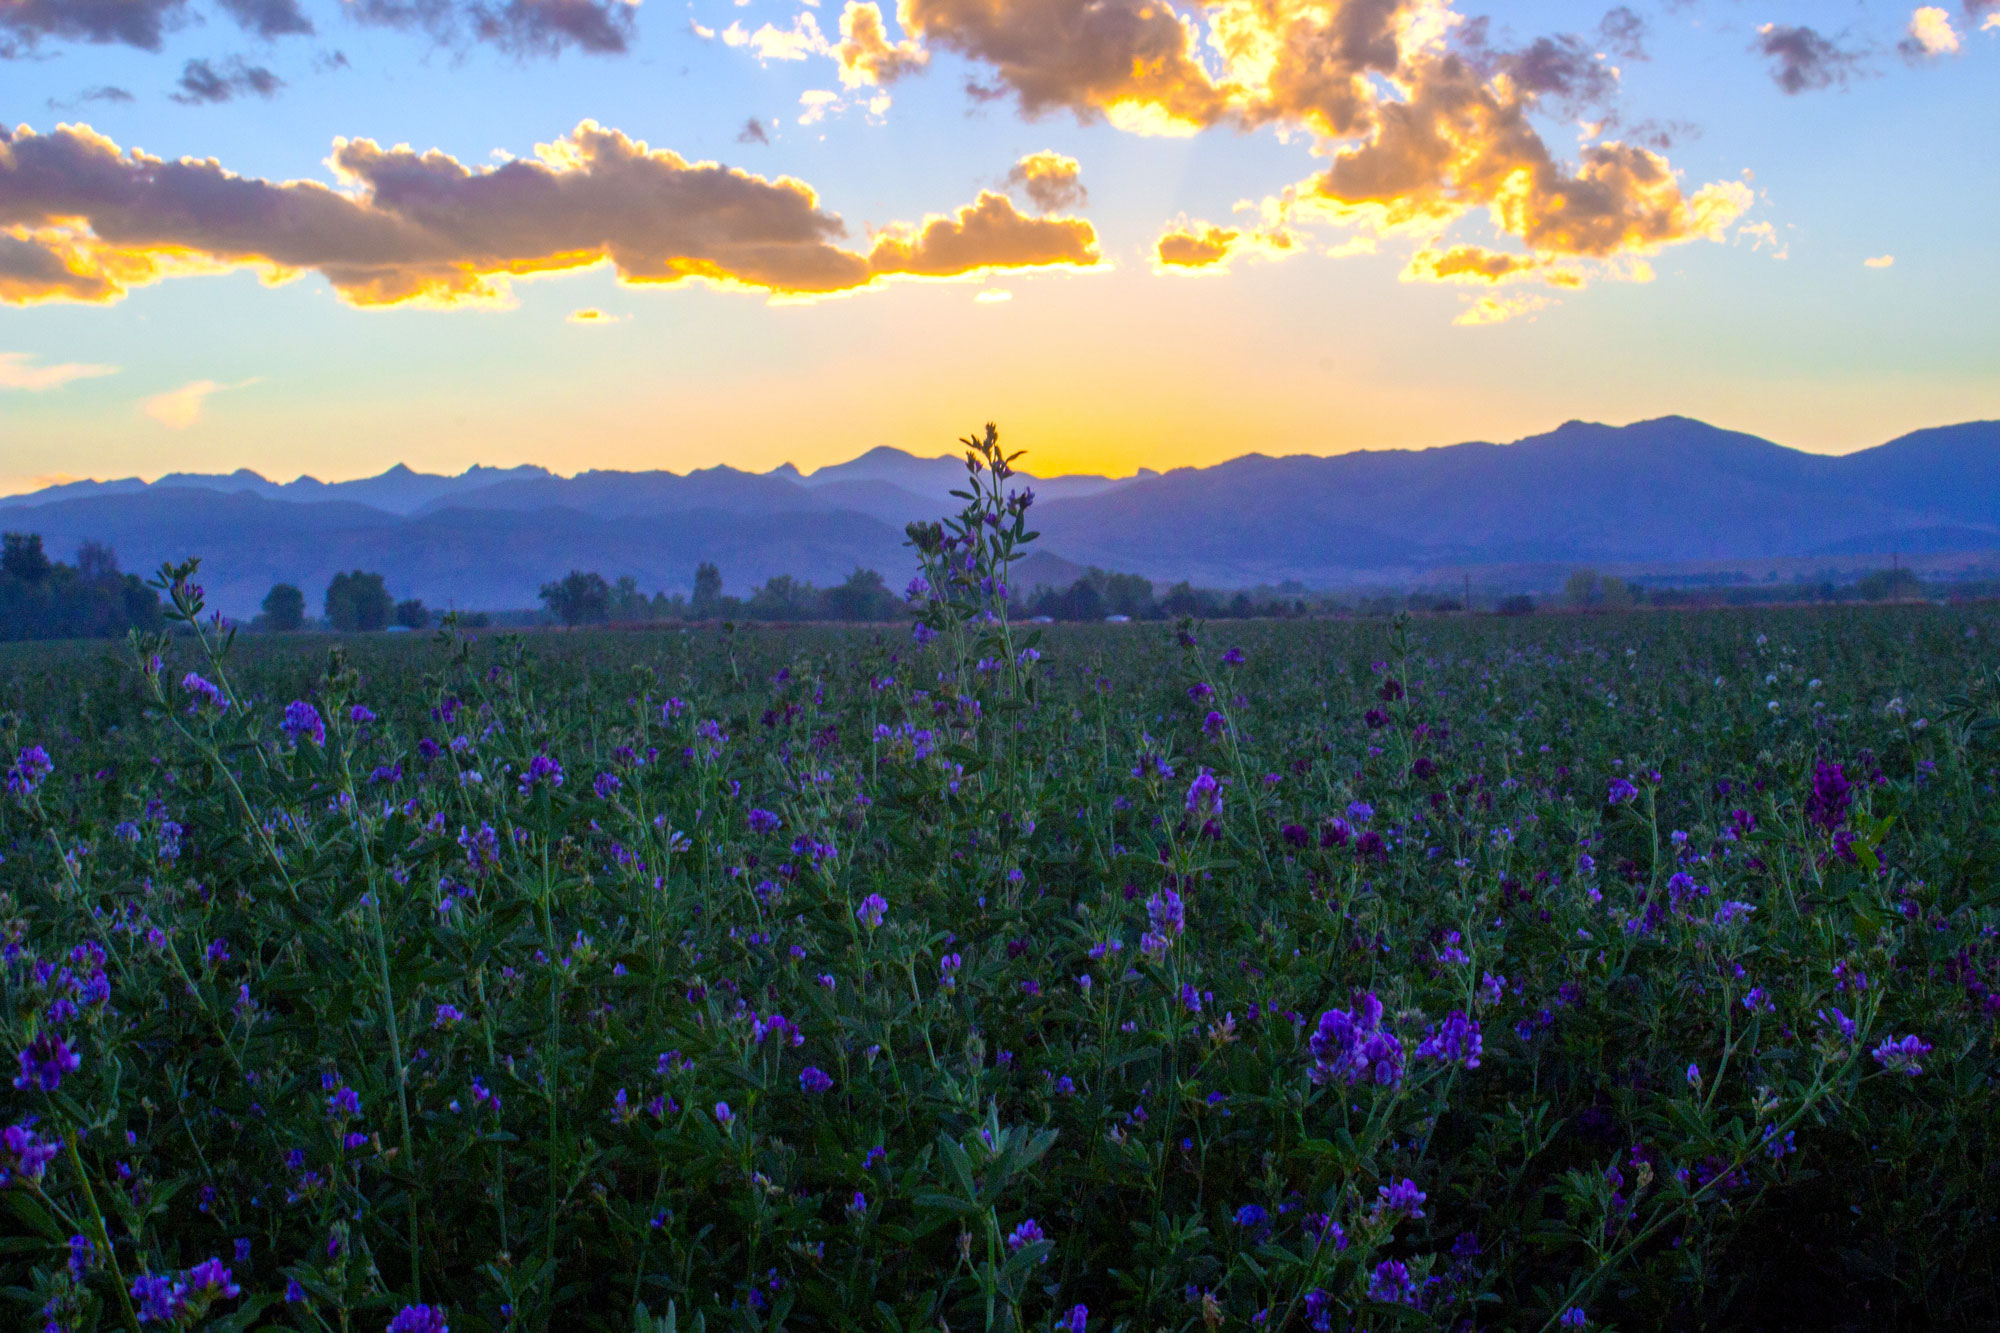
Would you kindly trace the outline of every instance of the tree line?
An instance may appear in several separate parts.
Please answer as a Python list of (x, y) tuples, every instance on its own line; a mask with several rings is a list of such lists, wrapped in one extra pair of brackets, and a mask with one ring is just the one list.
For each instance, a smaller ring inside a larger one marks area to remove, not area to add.
[(9, 533), (0, 536), (0, 640), (120, 636), (132, 629), (153, 630), (163, 622), (158, 595), (136, 575), (121, 572), (111, 547), (88, 541), (79, 546), (73, 565), (50, 560), (39, 534)]

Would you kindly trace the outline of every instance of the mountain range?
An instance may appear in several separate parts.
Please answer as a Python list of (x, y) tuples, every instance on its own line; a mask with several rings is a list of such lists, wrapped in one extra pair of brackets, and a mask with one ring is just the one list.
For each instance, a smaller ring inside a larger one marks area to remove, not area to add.
[[(1037, 548), (1068, 561), (1223, 588), (1294, 580), (1315, 587), (1416, 580), (1445, 567), (1681, 564), (2000, 550), (2000, 421), (1929, 428), (1841, 457), (1808, 453), (1678, 416), (1619, 427), (1577, 421), (1520, 441), (1315, 456), (1245, 455), (1217, 465), (1116, 478), (1079, 475), (1018, 478), (1036, 493)], [(788, 464), (762, 474), (722, 466), (685, 473), (588, 471), (567, 478), (535, 466), (430, 475), (400, 466), (361, 481), (273, 483), (253, 472), (76, 482), (0, 499), (0, 528), (38, 532), (59, 556), (86, 539), (109, 543), (132, 570), (199, 553), (212, 606), (247, 616), (273, 582), (297, 583), (314, 603), (334, 572), (355, 567), (383, 572), (392, 591), (440, 606), (499, 608), (533, 605), (539, 585), (575, 567), (635, 577), (643, 589), (685, 590), (698, 561), (715, 560), (733, 592), (783, 573), (825, 584), (866, 565), (900, 583), (911, 564), (901, 527), (956, 507), (948, 492), (964, 480), (962, 463), (883, 447), (807, 475)]]

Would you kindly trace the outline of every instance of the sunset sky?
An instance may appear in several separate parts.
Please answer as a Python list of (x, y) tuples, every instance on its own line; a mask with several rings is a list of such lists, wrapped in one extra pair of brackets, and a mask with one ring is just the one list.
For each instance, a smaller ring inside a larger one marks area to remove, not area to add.
[(140, 0), (0, 0), (0, 493), (67, 479), (253, 468), (275, 479), (535, 462), (555, 469), (821, 466), (882, 443), (933, 454), (990, 417), (1041, 473), (1205, 464), (1250, 451), (1323, 453), (1519, 437), (1576, 418), (1619, 422), (1678, 412), (1814, 450), (1849, 451), (1922, 426), (2000, 415), (2000, 0), (1920, 7), (1848, 0), (1637, 0), (1615, 7), (1550, 0), (900, 0)]

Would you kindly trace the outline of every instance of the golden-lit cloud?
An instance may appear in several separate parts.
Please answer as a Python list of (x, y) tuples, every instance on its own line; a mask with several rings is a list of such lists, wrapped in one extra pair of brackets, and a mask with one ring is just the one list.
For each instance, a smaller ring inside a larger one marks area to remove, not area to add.
[(952, 277), (1001, 268), (1022, 268), (1058, 265), (1090, 268), (1100, 261), (1094, 229), (1085, 220), (1056, 217), (1031, 218), (1021, 214), (1007, 196), (983, 190), (976, 201), (947, 216), (932, 216), (915, 226), (889, 228), (876, 238), (867, 262), (874, 273), (934, 277)]
[(102, 377), (117, 373), (117, 366), (83, 363), (58, 363), (47, 365), (35, 365), (36, 358), (30, 354), (14, 352), (0, 352), (0, 390), (43, 392), (59, 388), (80, 379)]
[(1258, 228), (1231, 228), (1200, 221), (1178, 220), (1170, 225), (1155, 241), (1154, 266), (1156, 272), (1195, 273), (1222, 273), (1236, 257), (1247, 255), (1265, 258), (1281, 258), (1300, 251), (1299, 238), (1282, 227)]
[(119, 146), (85, 126), (0, 131), (0, 298), (12, 303), (65, 299), (103, 302), (168, 276), (251, 267), (273, 282), (316, 271), (354, 306), (505, 302), (510, 279), (608, 264), (624, 283), (669, 285), (691, 280), (791, 297), (854, 290), (889, 274), (950, 275), (986, 269), (1098, 263), (1095, 233), (1081, 219), (1023, 218), (1003, 195), (987, 193), (952, 217), (887, 230), (866, 255), (840, 245), (847, 229), (804, 182), (687, 160), (588, 121), (531, 157), (472, 167), (442, 152), (383, 147), (368, 139), (338, 140), (328, 161), (340, 189), (309, 180), (279, 182), (235, 175), (212, 159), (168, 161)]
[(1908, 59), (1921, 60), (1959, 53), (1962, 45), (1961, 37), (1954, 29), (1947, 11), (1938, 6), (1925, 6), (1914, 10), (1908, 23), (1905, 37), (1897, 47)]
[(882, 11), (873, 0), (848, 0), (839, 20), (840, 41), (834, 52), (839, 64), (842, 83), (849, 88), (888, 83), (921, 67), (929, 55), (914, 41), (891, 42), (888, 37)]
[(230, 385), (205, 379), (190, 382), (170, 391), (145, 399), (141, 405), (142, 413), (170, 430), (185, 430), (198, 422), (207, 399), (218, 392), (247, 386), (256, 381), (248, 380)]
[[(1628, 10), (1612, 12), (1595, 38), (1562, 33), (1504, 51), (1488, 44), (1489, 24), (1468, 21), (1446, 0), (1211, 0), (1182, 11), (1153, 0), (903, 0), (897, 12), (911, 53), (940, 47), (980, 64), (989, 73), (969, 86), (976, 98), (1011, 97), (1030, 117), (1058, 110), (1142, 134), (1184, 134), (1222, 125), (1303, 133), (1330, 165), (1310, 183), (1284, 193), (1282, 227), (1336, 225), (1365, 236), (1404, 232), (1447, 254), (1441, 234), (1474, 211), (1530, 253), (1519, 275), (1575, 286), (1582, 263), (1612, 277), (1649, 273), (1640, 260), (1669, 245), (1721, 237), (1753, 200), (1740, 181), (1686, 187), (1663, 154), (1638, 142), (1591, 141), (1570, 161), (1552, 150), (1533, 120), (1537, 111), (1573, 115), (1613, 100), (1619, 73), (1597, 45), (1643, 59), (1644, 23)], [(1170, 231), (1156, 246), (1159, 268), (1216, 268), (1254, 233), (1211, 228)], [(1820, 66), (1799, 68), (1800, 79), (1834, 78), (1833, 57), (1822, 50)]]
[(1508, 322), (1534, 313), (1553, 304), (1552, 298), (1532, 292), (1518, 292), (1504, 295), (1492, 294), (1483, 296), (1467, 305), (1453, 321), (1454, 325), (1468, 327), (1489, 326)]
[(996, 304), (1008, 302), (1012, 299), (1012, 292), (1002, 289), (988, 288), (979, 292), (974, 298), (975, 304)]
[(1052, 150), (1043, 150), (1021, 157), (1010, 171), (1006, 181), (1011, 188), (1020, 188), (1041, 212), (1078, 208), (1087, 200), (1087, 192), (1080, 182), (1080, 165), (1077, 160)]
[(598, 327), (621, 322), (623, 317), (609, 314), (602, 310), (594, 308), (581, 308), (571, 312), (566, 318), (566, 323), (586, 327)]
[(1865, 267), (1873, 269), (1886, 269), (1894, 266), (1895, 260), (1894, 254), (1884, 254), (1882, 255), (1868, 258), (1863, 261)]

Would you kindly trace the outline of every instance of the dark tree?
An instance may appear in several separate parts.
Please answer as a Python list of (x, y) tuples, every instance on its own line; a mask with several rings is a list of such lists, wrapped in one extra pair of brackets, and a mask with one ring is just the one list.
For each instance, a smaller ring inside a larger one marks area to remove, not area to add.
[(548, 610), (567, 626), (602, 623), (609, 618), (612, 589), (599, 573), (572, 570), (564, 579), (541, 586), (539, 595)]
[(0, 554), (0, 573), (23, 584), (38, 585), (47, 579), (53, 567), (44, 551), (42, 536), (37, 533), (5, 533), (4, 540), (4, 554)]
[(331, 625), (342, 632), (377, 631), (388, 625), (394, 604), (381, 575), (357, 570), (335, 576), (325, 594), (325, 615)]
[(162, 621), (158, 595), (134, 575), (120, 573), (111, 549), (96, 543), (83, 543), (74, 566), (49, 561), (38, 534), (8, 533), (4, 535), (4, 556), (0, 556), (0, 639), (106, 637), (124, 634), (128, 629), (157, 629)]
[(844, 583), (825, 590), (821, 596), (828, 615), (832, 619), (846, 621), (876, 621), (894, 619), (898, 609), (898, 601), (879, 572), (871, 569), (856, 568)]
[(692, 608), (695, 617), (706, 617), (714, 613), (722, 601), (722, 579), (718, 567), (711, 562), (702, 562), (698, 567), (694, 577)]
[(303, 627), (305, 615), (305, 599), (301, 590), (293, 585), (281, 583), (272, 587), (261, 604), (266, 628), (275, 631), (294, 631)]
[(420, 599), (409, 599), (397, 603), (394, 609), (395, 624), (411, 630), (421, 630), (431, 622), (431, 613)]

